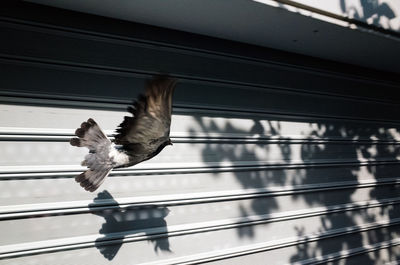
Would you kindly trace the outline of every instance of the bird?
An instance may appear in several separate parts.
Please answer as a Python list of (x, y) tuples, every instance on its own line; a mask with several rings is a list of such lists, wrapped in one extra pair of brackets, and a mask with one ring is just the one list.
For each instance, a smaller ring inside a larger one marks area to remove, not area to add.
[(150, 159), (157, 155), (167, 146), (172, 144), (170, 137), (170, 131), (172, 108), (172, 100), (177, 80), (165, 75), (157, 75), (146, 82), (144, 94), (140, 94), (133, 104), (127, 107), (127, 111), (133, 115), (123, 117), (123, 122), (118, 126), (113, 140), (110, 140), (95, 121), (91, 118), (82, 123), (80, 127), (76, 129), (75, 133), (76, 137), (70, 139), (70, 145), (78, 147), (85, 147), (89, 149), (89, 153), (85, 157), (81, 164), (89, 168), (74, 178), (85, 190), (92, 192), (98, 189), (105, 179), (113, 169), (118, 168), (129, 167)]

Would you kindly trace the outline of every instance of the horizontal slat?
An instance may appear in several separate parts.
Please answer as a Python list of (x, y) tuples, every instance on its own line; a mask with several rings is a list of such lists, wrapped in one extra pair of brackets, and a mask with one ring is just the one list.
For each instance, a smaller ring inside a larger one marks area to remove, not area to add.
[[(260, 199), (220, 202), (210, 202), (202, 204), (188, 205), (174, 205), (166, 207), (162, 207), (155, 205), (145, 207), (123, 208), (104, 208), (100, 209), (92, 208), (93, 212), (54, 216), (48, 215), (40, 218), (9, 220), (2, 220), (2, 232), (3, 236), (0, 240), (0, 245), (18, 244), (24, 242), (30, 242), (87, 235), (93, 235), (92, 237), (102, 237), (99, 232), (109, 238), (113, 237), (122, 239), (126, 236), (139, 235), (145, 230), (147, 234), (157, 234), (161, 229), (170, 230), (166, 225), (170, 226), (183, 225), (189, 229), (196, 227), (208, 227), (216, 230), (246, 225), (251, 230), (250, 225), (288, 221), (287, 227), (294, 231), (299, 219), (305, 225), (321, 226), (321, 218), (331, 218), (327, 215), (337, 214), (345, 216), (351, 214), (354, 218), (352, 222), (363, 222), (368, 221), (359, 217), (384, 218), (380, 213), (390, 211), (392, 219), (399, 216), (400, 208), (399, 204), (400, 199), (396, 197), (379, 200), (361, 201), (338, 204), (346, 201), (336, 199), (325, 206), (315, 207), (309, 207), (300, 201), (287, 198), (293, 202), (292, 206), (279, 207), (284, 199), (275, 200), (277, 206), (273, 209), (263, 208), (252, 210), (253, 205), (269, 205), (261, 197)], [(336, 223), (331, 229), (347, 224)], [(107, 192), (103, 192), (101, 196), (111, 196)], [(271, 232), (270, 237), (279, 236)]]
[[(400, 241), (397, 237), (393, 239), (371, 244), (366, 244), (362, 246), (351, 248), (345, 248), (341, 251), (332, 253), (325, 255), (309, 254), (316, 257), (304, 260), (293, 261), (295, 257), (300, 255), (293, 254), (290, 258), (291, 262), (286, 264), (300, 265), (313, 264), (338, 264), (336, 263), (330, 263), (335, 261), (339, 263), (344, 261), (348, 264), (374, 264), (397, 265), (398, 261), (389, 262), (393, 259), (390, 254), (398, 252)], [(221, 257), (214, 257), (211, 262), (207, 263), (211, 265), (216, 264), (221, 265), (244, 264), (244, 262), (249, 262), (253, 264), (264, 261), (267, 257), (271, 258), (270, 252), (264, 251), (254, 251), (254, 253), (239, 255), (235, 253), (237, 255), (229, 255)], [(314, 246), (309, 250), (320, 250), (322, 247)], [(154, 263), (144, 263), (147, 265), (161, 264), (154, 261)], [(269, 264), (283, 264), (278, 261), (274, 263)], [(192, 262), (183, 263), (186, 264), (196, 264)], [(297, 247), (298, 249), (305, 246), (301, 245)], [(371, 252), (375, 252), (371, 258)], [(180, 263), (170, 263), (173, 264), (182, 264)], [(338, 241), (339, 244), (343, 242)]]
[[(147, 34), (149, 29), (144, 29), (146, 25), (141, 25), (134, 31), (126, 31), (122, 32), (121, 28), (105, 29), (103, 25), (95, 31), (90, 26), (83, 31), (84, 24), (79, 27), (75, 27), (71, 24), (61, 26), (56, 24), (51, 19), (51, 24), (47, 23), (39, 23), (24, 19), (8, 17), (9, 13), (5, 13), (6, 16), (1, 15), (0, 20), (8, 25), (23, 25), (29, 28), (33, 27), (37, 30), (41, 29), (44, 30), (48, 29), (55, 30), (60, 34), (63, 32), (73, 32), (86, 35), (105, 37), (111, 39), (123, 40), (133, 42), (142, 43), (150, 46), (155, 45), (166, 48), (170, 48), (209, 55), (216, 55), (229, 58), (233, 61), (238, 59), (275, 66), (284, 69), (288, 68), (297, 69), (314, 73), (331, 76), (338, 78), (342, 78), (354, 80), (363, 80), (363, 81), (377, 84), (386, 83), (387, 86), (396, 85), (396, 82), (393, 78), (392, 82), (383, 78), (378, 75), (371, 76), (371, 72), (369, 72), (370, 75), (363, 74), (359, 71), (342, 71), (336, 67), (331, 68), (322, 67), (321, 61), (313, 65), (307, 65), (292, 54), (291, 58), (279, 56), (273, 58), (269, 52), (267, 56), (261, 56), (256, 53), (261, 51), (259, 48), (254, 54), (250, 51), (246, 50), (244, 56), (242, 44), (239, 44), (240, 49), (240, 53), (227, 52), (226, 42), (222, 49), (217, 49), (217, 41), (220, 45), (221, 40), (214, 39), (213, 45), (207, 45), (208, 42), (201, 42), (206, 48), (198, 46), (199, 42), (191, 43), (184, 40), (184, 45), (180, 42), (172, 38), (166, 39), (159, 35), (146, 34), (144, 39), (142, 34), (135, 35), (140, 31), (144, 30)], [(234, 43), (230, 42), (231, 48)], [(198, 35), (195, 37), (199, 38), (202, 37)], [(252, 51), (256, 48), (252, 46)], [(167, 35), (172, 34), (169, 31)], [(206, 37), (209, 42), (211, 40)], [(164, 30), (157, 33), (162, 33)], [(117, 30), (119, 34), (114, 31)], [(304, 56), (302, 59), (306, 59)]]
[[(16, 244), (29, 241), (40, 241), (68, 237), (73, 237), (85, 235), (96, 235), (101, 227), (100, 233), (107, 234), (107, 237), (122, 238), (126, 235), (134, 235), (146, 230), (146, 234), (153, 234), (166, 226), (185, 225), (190, 228), (192, 224), (201, 223), (215, 229), (224, 229), (232, 226), (251, 225), (266, 223), (288, 221), (294, 231), (300, 219), (302, 224), (309, 224), (320, 225), (321, 219), (326, 218), (328, 214), (339, 213), (345, 215), (351, 214), (354, 218), (353, 222), (360, 221), (359, 216), (368, 216), (375, 219), (383, 217), (382, 212), (390, 211), (392, 219), (399, 215), (399, 197), (393, 197), (380, 200), (358, 201), (351, 202), (339, 198), (333, 199), (324, 206), (316, 207), (310, 207), (298, 199), (291, 197), (284, 197), (273, 199), (260, 198), (244, 199), (239, 201), (213, 202), (207, 202), (202, 204), (161, 206), (153, 205), (125, 208), (124, 206), (118, 207), (91, 207), (90, 212), (82, 212), (78, 214), (60, 215), (53, 216), (49, 215), (34, 219), (25, 219), (3, 220), (2, 225), (3, 236), (0, 241), (0, 245)], [(111, 196), (108, 192), (102, 192), (97, 198)], [(312, 195), (308, 194), (298, 198), (319, 197), (319, 194)], [(359, 192), (361, 199), (366, 198), (364, 190), (363, 194)], [(268, 208), (267, 206), (274, 202), (277, 206)], [(287, 201), (294, 205), (281, 205)], [(338, 222), (335, 226), (344, 225)], [(277, 236), (271, 233), (271, 237)], [(332, 191), (327, 194), (333, 195)], [(312, 217), (313, 219), (302, 219)], [(254, 205), (259, 206), (254, 209)]]
[[(198, 114), (209, 116), (210, 115), (226, 117), (236, 116), (237, 117), (243, 117), (243, 116), (255, 118), (264, 117), (268, 117), (273, 120), (307, 120), (327, 122), (328, 121), (352, 123), (360, 123), (371, 126), (374, 128), (378, 126), (382, 127), (393, 126), (398, 128), (399, 124), (398, 120), (377, 120), (352, 117), (325, 116), (317, 115), (303, 114), (297, 113), (297, 114), (281, 112), (267, 112), (260, 110), (253, 109), (249, 110), (239, 108), (233, 109), (229, 109), (224, 107), (214, 106), (190, 105), (172, 103), (174, 104), (173, 113), (189, 113), (193, 115)], [(131, 100), (108, 100), (104, 98), (88, 98), (54, 95), (39, 94), (23, 93), (14, 93), (6, 92), (4, 96), (0, 90), (0, 103), (21, 105), (38, 106), (45, 106), (61, 108), (89, 108), (93, 110), (124, 111), (131, 102)]]
[[(100, 190), (107, 190), (116, 197), (123, 197), (172, 194), (223, 191), (238, 191), (244, 189), (263, 189), (268, 188), (272, 191), (300, 185), (319, 185), (331, 186), (352, 181), (360, 182), (373, 180), (382, 181), (398, 178), (400, 164), (392, 164), (341, 165), (303, 166), (289, 168), (285, 167), (247, 168), (229, 168), (194, 170), (181, 171), (173, 170), (169, 171), (161, 170), (157, 172), (153, 171), (136, 170), (126, 172), (116, 171), (105, 181)], [(81, 172), (59, 172), (57, 173), (42, 173), (8, 174), (1, 175), (0, 187), (3, 192), (0, 193), (0, 205), (6, 205), (52, 202), (74, 200), (92, 200), (95, 195), (84, 191), (72, 178), (76, 176)]]
[[(166, 147), (159, 155), (148, 161), (135, 165), (134, 169), (175, 169), (203, 167), (273, 165), (283, 165), (315, 163), (350, 163), (370, 161), (398, 161), (400, 158), (398, 149), (374, 144), (361, 144), (327, 143), (323, 144), (313, 143), (304, 144), (294, 143), (289, 145), (273, 143), (268, 144), (242, 143), (205, 143), (201, 142), (192, 144), (176, 143), (171, 147)], [(5, 173), (30, 172), (58, 170), (78, 171), (84, 169), (80, 164), (88, 152), (86, 148), (76, 148), (66, 142), (62, 142), (0, 141), (0, 148), (2, 152), (0, 159), (0, 172)]]
[[(371, 140), (392, 141), (400, 141), (400, 126), (393, 124), (384, 124), (365, 122), (351, 122), (313, 118), (296, 119), (287, 117), (276, 117), (268, 115), (263, 116), (243, 113), (241, 115), (218, 113), (198, 113), (194, 110), (190, 113), (173, 113), (171, 133), (176, 137), (206, 137), (266, 139), (326, 139), (350, 141), (367, 141)], [(22, 135), (26, 134), (39, 135), (49, 135), (60, 136), (71, 135), (81, 122), (90, 117), (94, 118), (107, 133), (111, 134), (128, 113), (121, 111), (91, 109), (87, 107), (74, 108), (41, 106), (17, 105), (2, 104), (0, 108), (1, 115), (4, 122), (0, 128), (0, 134), (11, 134)], [(62, 123), (54, 123), (55, 120), (62, 120)]]
[[(118, 21), (96, 16), (89, 17), (95, 23), (87, 23), (88, 18), (86, 14), (73, 13), (77, 19), (73, 21), (64, 18), (68, 18), (71, 16), (66, 10), (61, 11), (61, 17), (53, 10), (49, 11), (46, 16), (31, 16), (25, 12), (19, 13), (21, 9), (20, 7), (8, 9), (5, 9), (0, 18), (4, 22), (38, 28), (69, 32), (74, 32), (86, 35), (103, 37), (111, 39), (123, 40), (141, 43), (163, 47), (189, 51), (200, 52), (211, 55), (217, 55), (234, 59), (242, 59), (264, 63), (284, 67), (288, 67), (350, 79), (363, 79), (368, 82), (381, 83), (379, 82), (396, 83), (396, 78), (391, 78), (391, 82), (385, 79), (374, 71), (365, 69), (359, 69), (346, 66), (345, 69), (338, 67), (340, 64), (325, 61), (296, 54), (292, 54), (275, 50), (273, 51), (260, 47), (219, 39), (212, 38), (200, 35), (171, 30), (163, 29), (147, 25)], [(30, 6), (29, 10), (35, 9), (35, 6)], [(39, 10), (44, 7), (40, 6)]]
[[(331, 262), (341, 260), (345, 260), (351, 257), (372, 252), (377, 250), (386, 249), (394, 247), (400, 247), (400, 239), (396, 238), (394, 239), (373, 244), (366, 244), (357, 248), (347, 250), (343, 250), (339, 252), (317, 257), (300, 262), (292, 263), (290, 264), (305, 264), (303, 265), (310, 264), (323, 264), (327, 262)], [(373, 261), (377, 264), (379, 262), (376, 260)], [(391, 259), (386, 259), (387, 262)]]
[[(174, 104), (180, 106), (224, 109), (229, 110), (254, 111), (288, 115), (309, 115), (321, 117), (331, 117), (354, 118), (368, 120), (385, 121), (389, 120), (396, 121), (397, 117), (394, 114), (398, 106), (394, 104), (388, 104), (338, 97), (318, 95), (312, 95), (296, 92), (262, 88), (192, 79), (187, 79), (180, 77), (174, 97)], [(69, 96), (85, 98), (89, 101), (93, 101), (97, 98), (110, 100), (115, 99), (119, 101), (134, 98), (143, 88), (144, 79), (151, 77), (147, 75), (122, 76), (108, 72), (83, 72), (78, 69), (55, 69), (51, 66), (25, 65), (0, 63), (0, 67), (5, 77), (0, 82), (0, 86), (3, 96), (7, 96), (7, 91), (22, 91), (37, 95), (41, 93), (54, 99), (54, 95), (67, 97)], [(23, 80), (18, 79), (22, 74), (26, 78)], [(61, 77), (65, 82), (58, 82)], [(342, 108), (336, 108), (339, 103)], [(373, 111), (379, 108), (379, 112)], [(29, 97), (29, 93), (24, 96)]]
[[(184, 262), (191, 264), (197, 264), (200, 262), (211, 261), (216, 259), (225, 258), (288, 247), (301, 243), (307, 243), (328, 238), (341, 237), (357, 233), (386, 228), (394, 230), (400, 222), (400, 218), (394, 218), (390, 221), (384, 219), (374, 222), (362, 224), (319, 232), (291, 237), (284, 237), (280, 239), (265, 241), (265, 234), (257, 236), (252, 240), (253, 244), (238, 244), (237, 240), (231, 241), (237, 232), (235, 229), (201, 230), (188, 230), (183, 227), (169, 227), (168, 232), (164, 231), (169, 237), (168, 241), (164, 242), (164, 246), (169, 248), (164, 249), (167, 253), (161, 253), (155, 257), (153, 253), (150, 257), (147, 250), (145, 253), (147, 258), (156, 259), (155, 264), (176, 264)], [(0, 256), (2, 258), (14, 257), (45, 253), (56, 251), (68, 250), (95, 246), (94, 242), (95, 238), (87, 237), (71, 238), (57, 241), (37, 242), (38, 247), (28, 243), (19, 245), (20, 249), (18, 252), (15, 246), (9, 246), (5, 253)], [(114, 240), (111, 238), (103, 244), (101, 240), (96, 242), (97, 248), (110, 244), (118, 245), (122, 243), (130, 246), (129, 242), (133, 242), (135, 249), (144, 249), (137, 240), (146, 238), (155, 242), (163, 240), (161, 235), (139, 235), (141, 234)], [(209, 244), (204, 244), (192, 243), (190, 247), (197, 247), (188, 252), (188, 255), (179, 257), (179, 254), (187, 251), (187, 247), (184, 246), (182, 240), (189, 242), (195, 238), (199, 241), (203, 242), (210, 236), (210, 232), (220, 235), (213, 241), (209, 241)], [(229, 244), (217, 251), (211, 248), (219, 245), (228, 239)], [(104, 260), (98, 259), (101, 258), (92, 251), (92, 259), (104, 264)], [(253, 228), (257, 230), (264, 228), (267, 225), (258, 225)], [(138, 257), (134, 262), (141, 262), (146, 261), (142, 258)], [(160, 260), (169, 256), (175, 256), (176, 258)], [(85, 252), (85, 248), (77, 251), (80, 252)], [(125, 256), (127, 253), (122, 253), (118, 256)], [(202, 234), (197, 235), (198, 231)]]
[[(372, 160), (342, 161), (338, 160), (334, 161), (321, 161), (318, 163), (292, 163), (274, 164), (266, 165), (262, 162), (258, 163), (239, 163), (235, 164), (227, 162), (218, 163), (214, 166), (201, 163), (194, 163), (173, 167), (177, 164), (170, 164), (171, 167), (165, 167), (153, 163), (154, 167), (148, 167), (143, 164), (134, 168), (123, 168), (113, 170), (110, 175), (114, 175), (127, 176), (173, 174), (204, 173), (234, 172), (267, 170), (284, 169), (314, 168), (338, 166), (336, 167), (357, 166), (398, 165), (400, 161), (391, 159), (392, 160)], [(86, 168), (79, 168), (74, 165), (63, 165), (61, 166), (30, 166), (26, 167), (20, 166), (6, 167), (8, 166), (1, 167), (0, 178), (5, 180), (16, 179), (38, 179), (61, 178), (69, 178), (81, 173)]]
[[(396, 86), (389, 83), (382, 82), (378, 85), (365, 79), (345, 78), (341, 75), (335, 75), (309, 70), (299, 67), (288, 67), (287, 65), (271, 64), (254, 59), (208, 53), (179, 48), (167, 47), (160, 43), (153, 43), (149, 44), (132, 40), (102, 36), (97, 36), (49, 29), (2, 22), (4, 33), (9, 36), (2, 46), (1, 54), (23, 56), (46, 60), (79, 63), (85, 65), (93, 65), (97, 67), (108, 67), (112, 69), (134, 69), (153, 72), (161, 69), (181, 75), (221, 81), (229, 80), (229, 82), (250, 83), (265, 86), (293, 89), (307, 85), (306, 91), (318, 93), (341, 94), (355, 96), (365, 95), (364, 97), (375, 99), (380, 97), (379, 88), (383, 86), (390, 88)], [(45, 46), (59, 47), (64, 52), (54, 53)], [(100, 61), (97, 55), (102, 50), (113, 50), (113, 55), (102, 52), (103, 56)], [(80, 51), (79, 56), (69, 49), (71, 45)], [(33, 50), (24, 48), (27, 43), (38, 48)], [(345, 86), (351, 86), (352, 90), (347, 90)], [(310, 78), (317, 81), (309, 83)], [(269, 71), (270, 75), (265, 75), (265, 71)], [(34, 45), (37, 41), (41, 45)], [(326, 85), (320, 87), (321, 82)], [(189, 63), (192, 67), (186, 67)], [(29, 42), (24, 40), (29, 38)]]
[[(355, 232), (350, 226), (350, 230), (345, 233), (339, 234), (320, 233), (313, 235), (304, 235), (293, 239), (294, 242), (286, 242), (278, 241), (280, 246), (269, 246), (266, 244), (258, 244), (224, 250), (215, 251), (204, 254), (200, 254), (173, 259), (143, 263), (143, 265), (162, 265), (166, 264), (170, 265), (181, 264), (198, 264), (202, 263), (217, 264), (244, 264), (244, 262), (250, 262), (253, 264), (263, 263), (267, 259), (269, 264), (282, 264), (282, 262), (287, 262), (291, 264), (300, 264), (292, 262), (297, 256), (296, 251), (305, 244), (315, 243), (320, 245), (320, 241), (329, 240), (338, 244), (348, 241), (349, 237), (357, 237), (356, 233), (361, 232), (359, 236), (366, 237), (371, 236), (376, 230), (369, 229), (364, 227)], [(360, 247), (343, 251), (339, 253), (332, 253), (328, 255), (320, 257), (321, 263), (312, 260), (311, 264), (319, 264), (344, 258), (385, 248), (395, 247), (400, 245), (400, 241), (397, 237), (393, 239), (373, 244), (366, 244)], [(315, 250), (319, 250), (319, 246), (313, 246)], [(284, 247), (283, 254), (278, 252)], [(263, 254), (255, 258), (255, 254)], [(383, 230), (388, 226), (382, 225)], [(379, 232), (380, 234), (384, 234), (386, 231)], [(393, 230), (386, 229), (393, 233)], [(369, 261), (374, 262), (374, 260)]]
[[(391, 144), (399, 138), (398, 129), (391, 127), (377, 126), (374, 133), (367, 138), (366, 134), (371, 133), (371, 128), (367, 127), (365, 131), (358, 129), (357, 133), (343, 134), (343, 132), (356, 130), (357, 124), (351, 125), (336, 123), (329, 123), (321, 124), (317, 122), (311, 123), (295, 121), (270, 121), (261, 119), (253, 120), (245, 118), (233, 118), (223, 119), (210, 116), (203, 116), (193, 117), (181, 114), (173, 116), (172, 135), (182, 140), (169, 151), (176, 153), (177, 146), (187, 149), (181, 144), (188, 142), (183, 137), (193, 134), (192, 138), (207, 137), (196, 141), (206, 143), (210, 139), (216, 138), (220, 140), (225, 137), (239, 139), (246, 139), (239, 141), (247, 145), (231, 144), (236, 141), (226, 140), (225, 150), (231, 163), (236, 163), (232, 157), (233, 148), (239, 149), (245, 147), (257, 150), (259, 144), (251, 145), (255, 143), (263, 143), (257, 141), (253, 142), (254, 139), (262, 140), (289, 139), (300, 139), (309, 138), (318, 140), (347, 141), (361, 144), (364, 140), (379, 143), (379, 141), (388, 141), (387, 144)], [(68, 133), (70, 136), (74, 129), (54, 129), (45, 127), (49, 120), (63, 119), (62, 126), (77, 127), (81, 121), (82, 110), (4, 105), (2, 109), (6, 118), (5, 122), (9, 122), (10, 127), (2, 128), (3, 133), (8, 134), (13, 131), (19, 134), (29, 131), (31, 127), (14, 127), (25, 123), (29, 126), (28, 121), (34, 121), (38, 125), (36, 130), (32, 130), (35, 135), (52, 132), (55, 137)], [(7, 151), (6, 144), (16, 152), (18, 157), (24, 161), (24, 165), (37, 157), (29, 153), (41, 150), (58, 165), (60, 160), (68, 164), (68, 154), (74, 159), (74, 163), (78, 165), (83, 157), (85, 151), (70, 147), (66, 144), (49, 143), (19, 142), (10, 142), (2, 141), (3, 149)], [(379, 151), (380, 159), (387, 155), (396, 157), (398, 150), (392, 147), (384, 148), (376, 146), (347, 145), (342, 147), (335, 145), (333, 149), (323, 152), (326, 156), (337, 151), (336, 156), (349, 151), (350, 158), (355, 156), (353, 149), (361, 148), (375, 152)], [(87, 116), (96, 118), (100, 124), (104, 125), (106, 131), (112, 132), (111, 128), (115, 128), (123, 115), (119, 112), (110, 113), (106, 111), (97, 111), (87, 110)], [(289, 147), (274, 145), (267, 145), (273, 148), (268, 151), (270, 161), (276, 163), (283, 157), (278, 152), (291, 152), (290, 158), (294, 163), (303, 162), (310, 162), (305, 159), (294, 162), (299, 157), (300, 145), (295, 143)], [(3, 165), (7, 164), (8, 171), (12, 172), (12, 164), (16, 162), (12, 155), (8, 154), (9, 162), (3, 161)], [(198, 144), (194, 145), (199, 150), (209, 148), (211, 153), (218, 150), (212, 150), (214, 145), (204, 145)], [(325, 147), (318, 145), (302, 145), (302, 149), (308, 146), (315, 152)], [(239, 124), (253, 126), (249, 131), (240, 129)], [(247, 158), (241, 155), (236, 159), (245, 160), (254, 160), (255, 156)], [(258, 159), (262, 160), (267, 152), (260, 150)], [(208, 166), (220, 166), (225, 158), (221, 158), (221, 163), (208, 163)], [(206, 153), (202, 152), (201, 162), (207, 162)], [(55, 150), (63, 150), (62, 155), (53, 152)], [(39, 171), (34, 167), (28, 166), (29, 170)], [(192, 164), (183, 167), (199, 167)], [(219, 159), (211, 154), (214, 161)], [(328, 157), (317, 156), (322, 160)], [(68, 170), (81, 170), (72, 167)], [(6, 115), (12, 111), (13, 115)], [(3, 167), (3, 174), (7, 170)], [(27, 171), (20, 167), (20, 171)], [(215, 144), (220, 143), (216, 139)], [(246, 162), (246, 166), (252, 165)], [(64, 151), (67, 146), (68, 152)], [(25, 158), (23, 154), (26, 149)], [(33, 160), (31, 166), (35, 165)], [(166, 149), (161, 154), (165, 154)], [(361, 156), (359, 160), (364, 160)], [(192, 159), (192, 163), (197, 161)]]
[[(384, 160), (366, 159), (368, 160), (344, 161), (337, 160), (333, 161), (321, 161), (317, 163), (306, 163), (302, 162), (296, 163), (286, 163), (264, 164), (264, 162), (255, 163), (236, 163), (222, 162), (214, 165), (199, 163), (194, 163), (173, 167), (177, 164), (170, 164), (171, 167), (162, 167), (162, 165), (158, 164), (159, 167), (148, 167), (144, 164), (140, 164), (132, 168), (121, 168), (111, 171), (110, 176), (115, 175), (126, 176), (170, 174), (206, 173), (232, 172), (253, 171), (281, 169), (315, 168), (326, 167), (366, 166), (387, 165), (398, 165), (400, 160)], [(0, 175), (0, 179), (8, 180), (13, 179), (32, 179), (65, 178), (69, 178), (81, 173), (85, 168), (74, 165), (57, 165), (55, 166), (7, 166), (1, 167)]]
[(171, 194), (152, 196), (140, 196), (120, 198), (105, 198), (100, 200), (64, 201), (52, 202), (36, 204), (31, 203), (19, 205), (8, 205), (0, 207), (0, 219), (28, 218), (35, 216), (42, 216), (66, 214), (108, 209), (137, 207), (156, 206), (163, 207), (173, 205), (181, 205), (212, 202), (217, 202), (267, 197), (272, 197), (271, 201), (276, 199), (272, 196), (280, 196), (284, 195), (293, 196), (301, 196), (298, 194), (306, 194), (310, 193), (312, 195), (303, 195), (310, 197), (309, 200), (313, 200), (313, 193), (325, 192), (329, 192), (338, 194), (343, 193), (344, 197), (339, 199), (347, 199), (348, 195), (356, 191), (360, 194), (358, 200), (364, 198), (366, 192), (375, 189), (375, 194), (380, 194), (383, 190), (387, 196), (395, 191), (389, 188), (398, 188), (399, 183), (397, 179), (384, 179), (380, 180), (370, 180), (359, 182), (350, 181), (338, 183), (320, 184), (314, 184), (272, 188), (251, 188), (240, 190), (226, 190), (207, 192), (199, 192)]

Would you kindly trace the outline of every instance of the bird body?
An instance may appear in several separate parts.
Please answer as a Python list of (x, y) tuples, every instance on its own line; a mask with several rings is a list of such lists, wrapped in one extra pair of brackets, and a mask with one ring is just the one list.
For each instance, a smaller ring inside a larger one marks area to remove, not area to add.
[(158, 76), (149, 81), (146, 86), (144, 95), (140, 95), (138, 99), (127, 109), (133, 116), (124, 116), (124, 120), (119, 126), (114, 141), (110, 140), (95, 121), (91, 118), (81, 124), (81, 126), (74, 132), (78, 138), (72, 138), (69, 144), (79, 147), (87, 147), (89, 151), (82, 163), (83, 166), (87, 166), (88, 170), (79, 175), (74, 179), (85, 189), (92, 192), (96, 190), (103, 182), (113, 168), (129, 167), (152, 158), (161, 152), (166, 145), (173, 145), (169, 137), (171, 120), (172, 106), (172, 98), (176, 82), (176, 80), (163, 76)]

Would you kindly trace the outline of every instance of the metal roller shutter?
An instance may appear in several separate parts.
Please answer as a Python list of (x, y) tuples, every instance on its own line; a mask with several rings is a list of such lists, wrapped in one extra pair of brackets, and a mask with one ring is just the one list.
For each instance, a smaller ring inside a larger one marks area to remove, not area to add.
[[(387, 78), (385, 73), (367, 76), (367, 70), (354, 67), (352, 71), (332, 70), (327, 62), (310, 66), (307, 59), (291, 64), (283, 60), (237, 54), (231, 51), (193, 48), (196, 38), (186, 45), (171, 44), (176, 35), (163, 42), (121, 33), (123, 25), (111, 19), (103, 31), (97, 17), (72, 13), (77, 17), (84, 17), (93, 28), (72, 21), (69, 27), (64, 24), (68, 17), (63, 11), (57, 11), (60, 19), (53, 24), (43, 21), (41, 14), (29, 15), (14, 9), (14, 14), (2, 12), (0, 20), (0, 68), (0, 264), (192, 264), (206, 262), (213, 264), (283, 264), (287, 263), (376, 264), (399, 260), (400, 199), (398, 182), (400, 140), (399, 99), (389, 94), (400, 88), (399, 80)], [(179, 79), (175, 95), (171, 135), (174, 145), (165, 149), (155, 158), (131, 168), (115, 170), (95, 194), (85, 192), (73, 179), (82, 169), (79, 165), (86, 151), (71, 147), (68, 142), (76, 127), (89, 117), (94, 118), (109, 135), (121, 121), (126, 105), (141, 91), (145, 79), (160, 71), (169, 73)], [(110, 33), (113, 26), (117, 33)]]

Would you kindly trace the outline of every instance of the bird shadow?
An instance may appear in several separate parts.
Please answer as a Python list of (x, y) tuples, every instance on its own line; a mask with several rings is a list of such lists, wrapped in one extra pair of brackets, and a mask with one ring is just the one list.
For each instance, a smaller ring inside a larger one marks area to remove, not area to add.
[(161, 207), (154, 205), (148, 205), (140, 207), (133, 207), (125, 208), (120, 205), (106, 189), (98, 194), (91, 204), (89, 204), (89, 208), (94, 214), (104, 218), (104, 222), (100, 228), (99, 233), (104, 236), (98, 238), (95, 242), (95, 246), (106, 260), (113, 260), (124, 243), (134, 239), (139, 236), (144, 237), (153, 244), (155, 253), (164, 252), (171, 252), (170, 244), (167, 236), (162, 236), (167, 234), (167, 223), (165, 218), (170, 212), (167, 207)]

